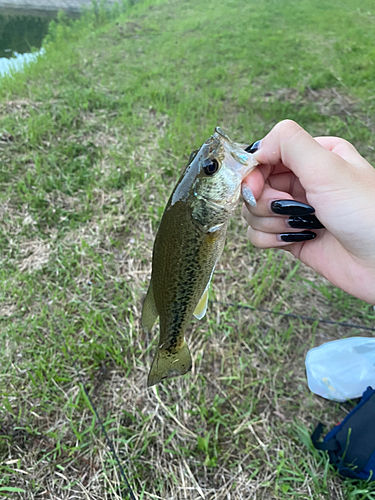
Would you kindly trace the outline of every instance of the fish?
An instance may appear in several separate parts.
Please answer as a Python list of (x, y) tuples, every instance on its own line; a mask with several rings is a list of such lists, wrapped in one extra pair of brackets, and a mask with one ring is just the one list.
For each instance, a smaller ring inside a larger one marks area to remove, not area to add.
[(245, 151), (246, 145), (233, 142), (220, 127), (216, 127), (213, 135), (197, 150), (193, 152), (174, 189), (165, 208), (155, 239), (153, 249), (151, 278), (142, 310), (141, 327), (146, 334), (150, 333), (158, 317), (160, 326), (159, 344), (151, 366), (147, 382), (149, 387), (159, 383), (164, 379), (183, 375), (192, 369), (192, 358), (185, 339), (185, 331), (193, 315), (198, 319), (202, 319), (206, 313), (209, 287), (214, 270), (223, 250), (228, 223), (237, 206), (241, 196), (251, 205), (256, 205), (255, 199), (248, 186), (241, 191), (242, 180), (258, 165), (251, 153)]

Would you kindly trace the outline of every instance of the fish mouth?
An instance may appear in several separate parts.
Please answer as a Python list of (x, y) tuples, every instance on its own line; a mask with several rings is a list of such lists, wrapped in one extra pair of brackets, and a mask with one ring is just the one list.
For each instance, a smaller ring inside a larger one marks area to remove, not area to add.
[(213, 136), (209, 139), (211, 140), (210, 145), (214, 142), (220, 144), (219, 149), (216, 145), (217, 150), (223, 148), (225, 158), (230, 159), (228, 158), (234, 159), (230, 163), (231, 167), (238, 172), (243, 180), (254, 168), (259, 163), (254, 159), (253, 154), (246, 152), (243, 145), (232, 141), (224, 131), (220, 127), (216, 127)]
[(233, 142), (223, 130), (218, 126), (216, 127), (215, 128), (215, 133), (216, 133), (220, 136), (227, 141), (231, 143), (233, 143)]
[(204, 143), (204, 146), (207, 146), (209, 151), (209, 153), (214, 153), (214, 152), (219, 150), (223, 143), (222, 142), (220, 139), (220, 135), (219, 137), (218, 134), (215, 133), (207, 139)]
[(224, 146), (229, 143), (232, 147), (235, 144), (229, 137), (219, 126), (215, 127), (214, 134), (209, 137), (205, 142), (204, 144), (210, 147), (211, 152), (212, 151), (216, 149), (217, 150), (220, 146)]

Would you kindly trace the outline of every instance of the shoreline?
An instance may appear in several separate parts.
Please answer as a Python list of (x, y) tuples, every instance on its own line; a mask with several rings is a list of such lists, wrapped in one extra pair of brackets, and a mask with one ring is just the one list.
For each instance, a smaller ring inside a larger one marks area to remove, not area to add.
[[(4, 1), (0, 0), (0, 9), (1, 15), (9, 15), (11, 16), (22, 15), (53, 18), (57, 16), (57, 13), (61, 10), (65, 11), (68, 16), (73, 17), (79, 17), (83, 7), (88, 7), (93, 4), (91, 0), (12, 0)], [(116, 0), (107, 0), (108, 3), (113, 4)]]

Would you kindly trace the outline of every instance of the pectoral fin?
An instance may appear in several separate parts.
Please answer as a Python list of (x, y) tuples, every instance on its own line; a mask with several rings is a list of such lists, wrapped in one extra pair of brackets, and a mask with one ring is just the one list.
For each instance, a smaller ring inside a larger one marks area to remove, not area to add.
[(207, 308), (209, 284), (208, 284), (193, 314), (196, 318), (200, 320), (201, 319), (205, 316)]
[(192, 358), (187, 344), (183, 341), (182, 345), (174, 353), (159, 347), (152, 364), (147, 383), (148, 387), (155, 385), (165, 378), (170, 378), (182, 375), (191, 370), (192, 364)]
[(145, 333), (149, 333), (153, 326), (159, 315), (156, 306), (153, 293), (152, 280), (151, 280), (147, 294), (142, 308), (141, 325)]

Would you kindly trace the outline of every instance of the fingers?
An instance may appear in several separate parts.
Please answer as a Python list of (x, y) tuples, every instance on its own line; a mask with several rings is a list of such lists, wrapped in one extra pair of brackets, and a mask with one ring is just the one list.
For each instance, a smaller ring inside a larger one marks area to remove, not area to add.
[[(308, 186), (311, 192), (317, 189), (331, 189), (336, 186), (338, 174), (343, 183), (347, 182), (350, 186), (351, 179), (349, 163), (342, 157), (323, 146), (296, 123), (288, 119), (277, 124), (262, 141), (260, 149), (254, 153), (254, 157), (260, 164), (267, 165), (274, 169), (282, 165), (293, 172), (299, 179), (301, 184), (306, 190)], [(336, 142), (333, 148), (347, 149), (345, 155), (349, 155), (350, 148)], [(350, 154), (355, 155), (355, 148)]]
[[(317, 232), (305, 230), (312, 229), (318, 230), (324, 227), (314, 215), (299, 216), (295, 215), (284, 217), (275, 215), (263, 216), (254, 215), (255, 208), (248, 209), (245, 203), (242, 208), (242, 215), (249, 225), (247, 235), (251, 243), (258, 248), (282, 247), (286, 245), (308, 241), (316, 238)], [(295, 205), (301, 210), (297, 205), (303, 205), (304, 208), (309, 206), (302, 204)], [(276, 204), (281, 205), (280, 200)]]
[(353, 236), (344, 223), (353, 213), (353, 199), (358, 206), (363, 197), (359, 194), (369, 190), (370, 180), (375, 178), (373, 168), (363, 159), (352, 145), (343, 139), (332, 137), (319, 137), (315, 139), (293, 121), (287, 120), (277, 124), (261, 142), (259, 149), (254, 151), (254, 157), (261, 165), (243, 181), (253, 192), (257, 201), (257, 207), (246, 205), (242, 213), (249, 225), (248, 236), (251, 242), (260, 248), (281, 247), (288, 245), (291, 251), (303, 242), (325, 234), (325, 229), (316, 217), (293, 220), (284, 216), (291, 215), (283, 205), (280, 211), (275, 210), (274, 200), (282, 200), (286, 203), (296, 200), (305, 203), (310, 203), (316, 207), (319, 216), (331, 233), (341, 241), (343, 234), (348, 241)]
[(365, 169), (373, 169), (373, 167), (361, 156), (353, 145), (344, 139), (337, 137), (332, 137), (328, 136), (326, 137), (315, 137), (315, 140), (322, 146), (326, 149), (336, 154), (354, 166)]
[(263, 217), (267, 217), (271, 215), (274, 215), (271, 209), (271, 202), (274, 200), (284, 199), (286, 200), (288, 199), (293, 200), (292, 196), (285, 192), (274, 189), (268, 184), (266, 183), (260, 195), (257, 196), (253, 189), (252, 190), (256, 199), (257, 197), (257, 202), (256, 206), (249, 207), (249, 208), (254, 216)]
[(256, 247), (261, 249), (272, 248), (279, 248), (285, 246), (284, 242), (277, 240), (276, 234), (256, 230), (250, 225), (247, 230), (247, 236), (250, 242)]
[(273, 216), (265, 217), (259, 217), (254, 215), (247, 209), (246, 205), (243, 205), (241, 215), (246, 221), (254, 230), (261, 231), (267, 233), (272, 233), (276, 234), (279, 233), (286, 232), (288, 227), (290, 230), (290, 226), (288, 226), (288, 218), (282, 217), (271, 217)]
[(282, 248), (294, 245), (297, 246), (316, 238), (317, 234), (312, 231), (300, 231), (291, 233), (287, 232), (276, 234), (258, 231), (249, 226), (247, 230), (247, 236), (250, 242), (255, 246), (262, 249), (271, 248)]
[(314, 213), (314, 208), (303, 202), (296, 201), (290, 194), (284, 191), (280, 191), (275, 189), (266, 183), (256, 205), (247, 203), (246, 199), (244, 200), (249, 211), (254, 217), (266, 218), (270, 216), (274, 217), (287, 215), (304, 216), (310, 215)]
[(266, 166), (261, 169), (257, 168), (254, 170), (244, 179), (243, 184), (248, 186), (252, 192), (256, 200), (258, 200), (262, 193), (264, 187), (265, 181), (270, 173), (270, 168)]
[(249, 225), (247, 232), (248, 237), (251, 243), (259, 248), (283, 247), (298, 242), (302, 242), (314, 239), (317, 233), (304, 230), (314, 228), (318, 229), (323, 227), (313, 214), (315, 210), (310, 206), (296, 201), (287, 193), (273, 189), (267, 182), (262, 193), (257, 202), (257, 206), (249, 206), (246, 202), (243, 206), (242, 211), (242, 215)]
[[(257, 141), (254, 145), (254, 157), (261, 165), (247, 177), (244, 181), (254, 193), (257, 200), (267, 179), (271, 186), (276, 189), (293, 194), (295, 198), (300, 199), (309, 187), (310, 194), (315, 191), (328, 191), (337, 189), (337, 180), (340, 179), (340, 189), (348, 188), (352, 185), (353, 173), (353, 167), (360, 170), (373, 172), (373, 168), (358, 152), (352, 144), (342, 138), (334, 137), (312, 137), (296, 123), (290, 120), (284, 120), (276, 125), (262, 141)], [(300, 193), (292, 192), (296, 179), (300, 187)]]
[[(315, 215), (289, 215), (285, 217), (279, 216), (268, 216), (260, 217), (253, 214), (251, 209), (249, 211), (245, 203), (242, 208), (242, 216), (253, 229), (269, 233), (280, 233), (293, 230), (294, 229), (323, 229), (324, 227), (316, 217)], [(280, 204), (282, 199), (274, 203)], [(293, 210), (289, 209), (291, 213)]]
[[(325, 228), (316, 217), (311, 213), (314, 210), (310, 206), (289, 200), (277, 200), (270, 205), (259, 204), (255, 207), (248, 209), (248, 205), (244, 204), (242, 208), (242, 215), (249, 225), (247, 235), (251, 243), (258, 248), (276, 248), (305, 242), (314, 239), (317, 235), (317, 231), (310, 231), (305, 229), (312, 229), (317, 230)], [(271, 213), (276, 210), (285, 213), (285, 208), (290, 213), (303, 213), (311, 212), (307, 215), (290, 215), (286, 217), (281, 215)]]

